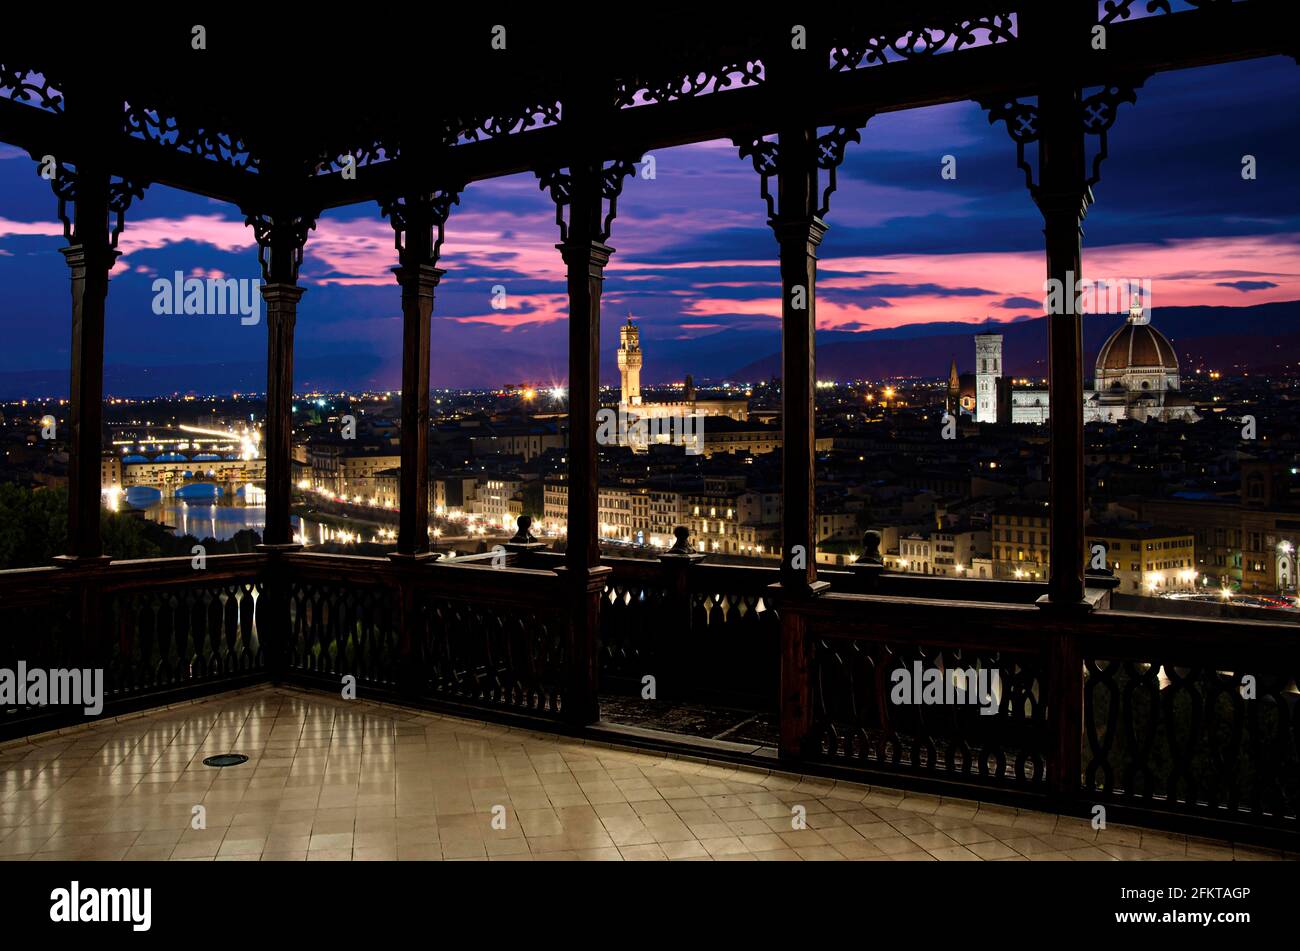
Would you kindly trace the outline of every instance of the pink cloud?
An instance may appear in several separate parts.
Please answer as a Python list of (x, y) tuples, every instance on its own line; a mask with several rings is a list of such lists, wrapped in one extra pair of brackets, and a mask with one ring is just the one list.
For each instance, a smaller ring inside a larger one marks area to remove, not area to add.
[(566, 294), (536, 294), (509, 298), (515, 308), (521, 302), (531, 305), (532, 309), (528, 311), (512, 311), (509, 307), (505, 310), (481, 314), (444, 318), (454, 323), (490, 325), (509, 332), (530, 325), (544, 325), (568, 319), (568, 299)]
[[(552, 219), (548, 230), (533, 219), (537, 216), (522, 218), (512, 213), (460, 211), (454, 209), (447, 225), (441, 263), (453, 274), (456, 267), (472, 266), (487, 272), (500, 269), (509, 294), (509, 279), (515, 271), (527, 275), (530, 280), (564, 280), (565, 268), (554, 243), (559, 239)], [(399, 262), (392, 229), (386, 219), (337, 221), (322, 220), (307, 243), (305, 273), (316, 284), (388, 286), (396, 282), (391, 270)]]
[(0, 238), (15, 236), (34, 236), (63, 237), (63, 229), (61, 223), (46, 221), (34, 221), (30, 222), (9, 220), (4, 218), (0, 218)]
[[(926, 254), (823, 258), (820, 265), (827, 270), (859, 272), (862, 277), (841, 274), (818, 280), (818, 327), (864, 330), (941, 321), (978, 322), (992, 315), (1000, 319), (1016, 315), (997, 305), (1008, 296), (1044, 299), (1045, 260), (1042, 251), (995, 253)], [(1248, 299), (1251, 304), (1300, 298), (1300, 234), (1175, 240), (1159, 246), (1135, 244), (1084, 249), (1083, 276), (1092, 280), (1151, 280), (1153, 306), (1242, 305), (1242, 292), (1216, 284), (1227, 271), (1274, 281), (1279, 286), (1252, 292)], [(725, 283), (700, 284), (685, 295), (691, 298), (681, 309), (688, 318), (738, 314), (779, 319), (779, 306), (775, 290), (771, 299), (746, 300), (699, 292), (706, 288), (770, 286), (764, 283)], [(942, 287), (985, 287), (992, 293), (981, 296), (951, 296), (940, 294), (901, 296), (878, 295), (870, 289), (878, 284), (935, 285)], [(854, 292), (886, 298), (890, 306), (878, 308), (852, 302)], [(666, 266), (686, 269), (703, 265), (686, 263)], [(734, 261), (708, 264), (753, 264), (766, 262)]]
[(118, 248), (124, 259), (139, 251), (156, 249), (171, 244), (188, 241), (206, 244), (226, 252), (254, 251), (256, 245), (252, 229), (242, 222), (214, 215), (188, 215), (178, 219), (148, 218), (128, 221), (125, 229), (119, 237)]

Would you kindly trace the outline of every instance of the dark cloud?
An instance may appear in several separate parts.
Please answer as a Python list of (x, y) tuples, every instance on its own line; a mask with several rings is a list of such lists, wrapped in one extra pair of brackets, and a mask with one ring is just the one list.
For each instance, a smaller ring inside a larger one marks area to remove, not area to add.
[(1246, 280), (1240, 280), (1229, 282), (1218, 282), (1216, 286), (1224, 287), (1234, 289), (1244, 293), (1252, 291), (1261, 290), (1277, 287), (1279, 285), (1273, 282), (1260, 280), (1256, 281)]

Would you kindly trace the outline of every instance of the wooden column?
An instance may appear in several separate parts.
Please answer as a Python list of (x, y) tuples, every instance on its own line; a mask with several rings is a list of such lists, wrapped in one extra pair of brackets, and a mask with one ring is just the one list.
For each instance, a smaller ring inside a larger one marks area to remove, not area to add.
[(405, 698), (417, 698), (425, 687), (424, 660), (420, 650), (421, 601), (419, 595), (421, 576), (419, 564), (432, 558), (429, 536), (429, 473), (428, 456), (431, 319), (437, 286), (446, 272), (436, 267), (451, 206), (459, 201), (459, 188), (409, 193), (380, 202), (380, 209), (393, 226), (400, 264), (392, 270), (401, 289), (402, 327), (402, 381), (398, 548), (388, 556), (398, 564), (395, 575), (398, 588), (399, 634), (398, 653), (400, 660), (398, 691)]
[[(803, 612), (810, 600), (830, 587), (816, 578), (815, 399), (816, 251), (827, 229), (823, 220), (848, 141), (860, 141), (858, 129), (868, 121), (865, 114), (818, 137), (816, 127), (793, 125), (780, 129), (776, 143), (758, 136), (733, 140), (759, 173), (771, 225), (778, 241), (782, 289), (782, 554), (779, 583), (769, 590), (781, 616), (780, 690), (780, 756), (795, 761), (803, 756), (812, 721), (812, 653)], [(793, 99), (809, 95), (804, 65), (790, 65)], [(825, 189), (820, 186), (820, 169), (829, 172)], [(776, 195), (771, 192), (771, 179), (776, 178)]]
[(603, 208), (600, 164), (575, 165), (571, 172), (570, 222), (563, 241), (557, 246), (566, 265), (569, 302), (569, 405), (567, 535), (564, 566), (560, 573), (568, 590), (571, 621), (567, 646), (569, 671), (563, 702), (565, 718), (576, 725), (598, 721), (598, 654), (600, 599), (610, 569), (602, 567), (598, 533), (599, 482), (596, 415), (599, 408), (600, 339), (600, 311), (604, 269), (614, 249), (606, 244), (600, 222)]
[(72, 243), (62, 251), (70, 269), (72, 300), (71, 367), (68, 442), (69, 451), (68, 538), (64, 562), (93, 561), (103, 556), (100, 527), (104, 333), (108, 274), (119, 252), (113, 248), (109, 227), (109, 177), (106, 172), (84, 165), (75, 176), (75, 224), (65, 232)]
[(263, 279), (261, 293), (266, 304), (267, 336), (267, 385), (263, 448), (266, 464), (266, 522), (259, 550), (268, 556), (263, 581), (263, 593), (256, 606), (256, 621), (271, 682), (279, 684), (287, 674), (292, 646), (292, 566), (286, 557), (303, 546), (294, 541), (291, 527), (293, 354), (297, 307), (304, 291), (297, 283), (307, 234), (314, 226), (314, 217), (278, 208), (271, 214), (246, 213), (246, 223), (254, 227)]
[(1083, 369), (1081, 319), (1073, 299), (1081, 274), (1082, 220), (1091, 197), (1085, 169), (1084, 127), (1081, 120), (1079, 91), (1064, 83), (1049, 86), (1040, 91), (1038, 111), (1041, 124), (1039, 207), (1043, 214), (1048, 279), (1063, 289), (1063, 306), (1048, 314), (1049, 374), (1049, 400), (1052, 410), (1049, 447), (1051, 523), (1049, 597), (1053, 605), (1067, 607), (1084, 603), (1084, 559)]
[(782, 131), (779, 138), (777, 210), (770, 223), (779, 242), (782, 289), (782, 403), (783, 437), (782, 480), (783, 494), (781, 579), (789, 594), (807, 594), (817, 586), (816, 555), (815, 456), (815, 314), (816, 250), (827, 228), (817, 215), (818, 173), (815, 155), (816, 129), (796, 128)]
[[(1043, 215), (1048, 279), (1062, 289), (1061, 305), (1048, 314), (1050, 428), (1049, 445), (1051, 529), (1049, 591), (1043, 607), (1060, 611), (1087, 611), (1084, 595), (1085, 554), (1083, 529), (1085, 506), (1083, 443), (1083, 366), (1081, 321), (1075, 289), (1081, 278), (1082, 222), (1092, 198), (1085, 164), (1085, 131), (1078, 88), (1058, 81), (1041, 89), (1037, 106), (1040, 124), (1038, 204)], [(1050, 633), (1048, 694), (1049, 716), (1054, 725), (1054, 747), (1047, 763), (1047, 786), (1053, 797), (1063, 805), (1078, 796), (1081, 781), (1083, 721), (1083, 663), (1076, 635), (1056, 629)]]
[(576, 167), (572, 174), (572, 202), (571, 221), (566, 239), (557, 246), (566, 265), (569, 302), (569, 412), (568, 481), (566, 567), (583, 574), (600, 563), (598, 528), (598, 462), (596, 436), (596, 417), (599, 407), (600, 337), (600, 311), (604, 269), (614, 249), (603, 242), (599, 226), (602, 202), (598, 167)]
[(267, 400), (263, 447), (266, 463), (266, 524), (263, 535), (263, 550), (295, 549), (290, 520), (292, 492), (292, 425), (293, 353), (297, 306), (305, 289), (298, 286), (299, 270), (308, 233), (315, 225), (314, 216), (278, 208), (272, 214), (246, 213), (246, 223), (254, 228), (263, 279), (261, 292), (267, 307)]
[(266, 304), (267, 334), (267, 404), (263, 447), (266, 463), (266, 521), (263, 537), (264, 545), (285, 546), (293, 543), (290, 516), (292, 493), (292, 426), (293, 352), (297, 305), (304, 291), (302, 287), (289, 283), (265, 283), (260, 290)]
[(816, 250), (827, 228), (818, 213), (818, 168), (816, 158), (816, 129), (795, 127), (781, 131), (778, 142), (776, 210), (770, 222), (778, 241), (782, 287), (782, 535), (781, 583), (773, 591), (774, 602), (782, 606), (781, 621), (779, 754), (786, 759), (801, 759), (811, 724), (812, 706), (809, 660), (811, 649), (798, 603), (830, 587), (817, 579), (816, 554), (815, 437), (815, 400)]
[(421, 560), (431, 557), (429, 540), (428, 465), (430, 334), (435, 291), (445, 272), (436, 266), (450, 209), (459, 199), (459, 188), (411, 193), (380, 202), (381, 212), (389, 218), (394, 230), (400, 265), (392, 269), (401, 288), (403, 335), (399, 518), (397, 549), (392, 558)]
[(566, 265), (569, 302), (569, 374), (567, 539), (564, 565), (557, 570), (568, 601), (570, 621), (566, 649), (567, 676), (562, 701), (564, 717), (573, 724), (591, 723), (600, 718), (597, 693), (600, 602), (610, 568), (601, 565), (598, 532), (599, 481), (596, 416), (599, 406), (600, 340), (600, 308), (604, 269), (614, 249), (606, 244), (623, 178), (635, 169), (631, 161), (619, 161), (607, 168), (602, 161), (581, 160), (564, 170), (539, 171), (541, 187), (549, 189), (556, 206), (562, 241), (557, 246)]
[(445, 272), (429, 263), (398, 266), (393, 270), (401, 287), (403, 335), (401, 431), (401, 459), (399, 497), (399, 524), (397, 554), (406, 557), (424, 557), (430, 553), (428, 488), (429, 372), (430, 331), (435, 289)]

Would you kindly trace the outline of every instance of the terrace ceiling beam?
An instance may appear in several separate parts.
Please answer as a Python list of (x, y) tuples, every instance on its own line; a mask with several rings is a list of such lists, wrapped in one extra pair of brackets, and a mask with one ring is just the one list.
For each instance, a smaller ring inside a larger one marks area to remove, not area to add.
[[(1053, 42), (1017, 39), (953, 52), (839, 72), (826, 72), (813, 80), (809, 95), (791, 102), (770, 82), (617, 110), (602, 123), (598, 136), (608, 155), (669, 148), (700, 141), (729, 138), (755, 129), (767, 135), (776, 132), (783, 121), (799, 121), (818, 126), (834, 125), (859, 115), (890, 112), (967, 100), (987, 100), (1032, 94), (1058, 49)], [(1106, 49), (1094, 50), (1079, 63), (1080, 86), (1105, 85), (1119, 75), (1148, 74), (1289, 53), (1284, 37), (1277, 36), (1275, 0), (1251, 0), (1106, 24)], [(337, 175), (321, 176), (304, 184), (307, 204), (326, 208), (367, 201), (413, 181), (418, 185), (440, 179), (470, 182), (525, 172), (539, 164), (555, 163), (590, 138), (590, 129), (562, 122), (557, 125), (444, 149), (426, 168), (415, 168), (403, 157), (359, 169), (355, 178), (347, 181)]]
[[(263, 203), (260, 197), (265, 189), (264, 183), (256, 176), (213, 161), (194, 157), (123, 134), (97, 143), (93, 151), (95, 157), (114, 169), (128, 170), (131, 177), (177, 188), (196, 194), (242, 206)], [(79, 154), (87, 151), (85, 142), (64, 116), (0, 97), (0, 141), (23, 149), (36, 158), (49, 154), (74, 163)]]
[[(793, 101), (751, 69), (762, 49), (738, 53), (745, 80), (703, 96), (683, 92), (671, 82), (677, 71), (704, 68), (690, 60), (676, 63), (651, 79), (661, 100), (611, 111), (597, 132), (607, 156), (648, 151), (757, 131), (770, 135), (789, 122), (833, 126), (862, 113), (876, 114), (964, 100), (984, 100), (1033, 94), (1056, 51), (1054, 43), (1020, 35), (1007, 39), (1008, 27), (983, 4), (971, 4), (969, 14), (959, 5), (933, 17), (966, 17), (959, 23), (992, 25), (1000, 42), (934, 54), (905, 51), (899, 61), (823, 71), (811, 79), (810, 94)], [(122, 173), (243, 206), (264, 204), (267, 197), (290, 198), (296, 206), (324, 209), (441, 187), (447, 182), (467, 183), (559, 164), (591, 141), (593, 129), (565, 115), (562, 121), (421, 152), (423, 159), (401, 154), (357, 168), (355, 176), (310, 173), (296, 180), (288, 197), (248, 169), (127, 133), (95, 142), (96, 155)], [(1286, 9), (1280, 0), (1199, 0), (1197, 9), (1135, 17), (1147, 8), (1145, 0), (1121, 0), (1101, 12), (1107, 43), (1080, 59), (1077, 80), (1083, 87), (1109, 84), (1117, 74), (1148, 74), (1272, 55), (1295, 55), (1295, 42), (1276, 26)], [(37, 154), (74, 154), (88, 145), (71, 131), (63, 114), (0, 97), (0, 139)], [(281, 159), (313, 171), (315, 159), (290, 140), (261, 143)], [(881, 49), (878, 23), (868, 22), (846, 59), (862, 61)], [(829, 44), (813, 29), (809, 56), (821, 56), (845, 40), (838, 36)], [(1082, 20), (1094, 21), (1091, 0), (1077, 0)], [(577, 92), (587, 96), (603, 79), (593, 74)], [(1020, 13), (1027, 4), (1006, 3), (1006, 11)]]

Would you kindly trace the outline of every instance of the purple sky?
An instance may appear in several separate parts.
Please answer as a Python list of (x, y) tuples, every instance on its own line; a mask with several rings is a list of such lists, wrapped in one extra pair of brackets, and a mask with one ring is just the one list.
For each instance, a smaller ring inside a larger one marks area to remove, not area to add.
[[(1119, 114), (1095, 204), (1085, 224), (1085, 275), (1152, 280), (1154, 305), (1241, 305), (1300, 298), (1300, 121), (1296, 112), (1300, 74), (1292, 60), (1277, 58), (1157, 76)], [(819, 274), (819, 329), (858, 332), (935, 321), (1013, 320), (1040, 313), (1043, 270), (1040, 217), (1023, 187), (1010, 138), (972, 102), (875, 117), (849, 152), (832, 205)], [(611, 241), (617, 250), (606, 276), (603, 376), (613, 381), (617, 323), (631, 310), (642, 327), (647, 383), (675, 380), (683, 364), (703, 378), (719, 378), (776, 350), (779, 287), (773, 236), (765, 223), (757, 176), (730, 144), (717, 141), (655, 153), (656, 178), (627, 181)], [(488, 386), (520, 381), (559, 382), (566, 378), (564, 276), (552, 206), (531, 175), (471, 185), (448, 224), (433, 332), (432, 381), (435, 386)], [(154, 315), (152, 281), (175, 273), (258, 278), (253, 236), (235, 207), (153, 187), (130, 211), (109, 298), (106, 390), (127, 397), (181, 389), (212, 393), (264, 388), (265, 329), (228, 317)], [(296, 351), (299, 388), (397, 388), (400, 368), (399, 292), (389, 269), (395, 262), (391, 228), (371, 204), (333, 211), (321, 220), (307, 247)], [(69, 330), (67, 281), (53, 197), (25, 152), (0, 145), (0, 328), (9, 344), (0, 351), (0, 397), (66, 394)], [(1244, 182), (1240, 164), (1246, 153), (1257, 157), (1258, 179)], [(956, 181), (939, 176), (943, 155), (957, 158)], [(496, 285), (505, 288), (505, 310), (491, 306)]]

